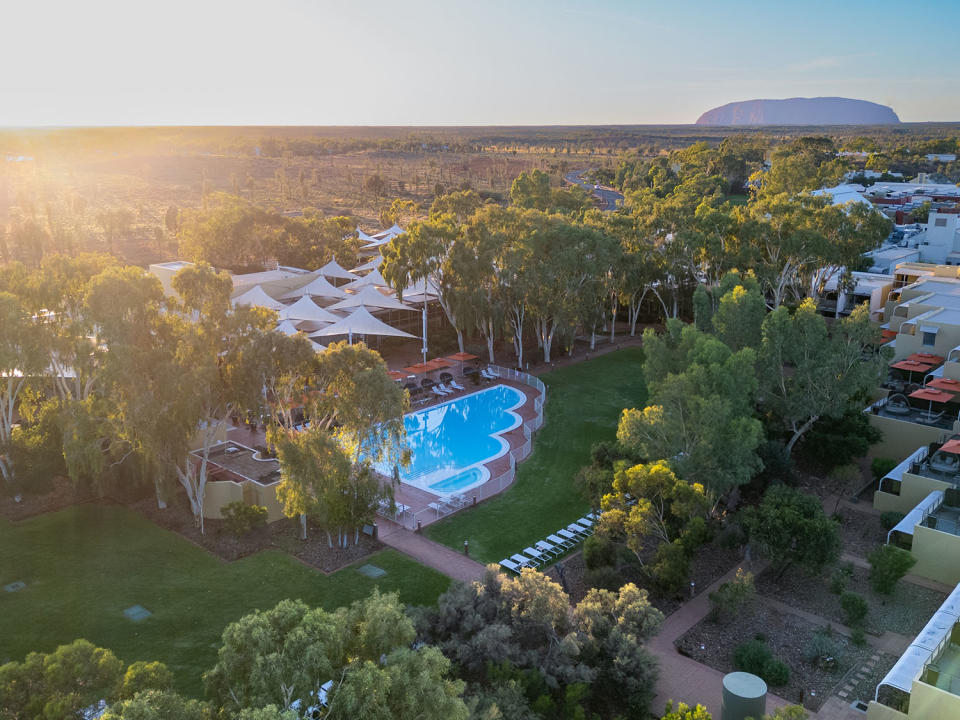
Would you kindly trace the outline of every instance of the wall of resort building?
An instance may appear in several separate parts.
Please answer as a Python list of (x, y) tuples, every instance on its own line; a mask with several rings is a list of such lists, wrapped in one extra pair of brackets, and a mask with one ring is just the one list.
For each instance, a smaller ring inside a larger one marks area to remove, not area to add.
[(908, 711), (904, 713), (874, 701), (869, 702), (867, 714), (867, 720), (927, 720), (955, 718), (960, 718), (960, 697), (949, 692), (916, 679), (912, 686)]
[(227, 480), (223, 481), (208, 481), (206, 485), (204, 508), (204, 517), (208, 519), (222, 519), (221, 508), (229, 503), (240, 501), (248, 505), (259, 505), (267, 508), (268, 514), (268, 522), (273, 522), (284, 518), (282, 507), (276, 495), (277, 482), (271, 485), (262, 485), (251, 480), (237, 482)]
[[(954, 422), (951, 428), (939, 428), (875, 414), (871, 410), (876, 405), (871, 405), (867, 410), (870, 424), (882, 433), (882, 439), (870, 450), (870, 457), (881, 457), (898, 458), (908, 456), (919, 446), (927, 446), (931, 443), (940, 442), (945, 434), (960, 433), (960, 422)], [(884, 402), (884, 398), (877, 402)]]
[[(911, 552), (918, 562), (909, 572), (944, 584), (955, 584), (960, 582), (960, 536), (953, 533), (916, 524), (913, 531), (913, 539)], [(955, 716), (960, 718), (960, 712)]]

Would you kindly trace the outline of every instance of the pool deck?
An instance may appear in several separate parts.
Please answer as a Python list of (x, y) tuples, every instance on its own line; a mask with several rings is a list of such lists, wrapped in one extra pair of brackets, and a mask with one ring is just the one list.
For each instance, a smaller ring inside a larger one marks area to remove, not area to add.
[[(509, 385), (524, 394), (525, 402), (514, 410), (524, 421), (519, 426), (501, 435), (512, 451), (522, 446), (526, 440), (522, 425), (536, 417), (534, 402), (538, 391), (527, 385), (499, 378), (495, 383), (484, 383), (475, 386), (472, 382), (463, 382), (465, 390), (443, 398), (438, 397), (417, 405), (411, 410), (419, 411), (498, 384)], [(438, 502), (440, 496), (401, 482), (395, 493), (396, 503), (407, 506), (411, 509), (395, 519), (401, 525), (411, 529), (427, 525), (451, 514), (452, 509), (446, 508), (440, 514), (429, 505)], [(468, 503), (457, 509), (463, 509), (473, 504), (474, 500), (478, 503), (507, 489), (511, 484), (497, 485), (496, 480), (510, 469), (510, 452), (483, 465), (490, 473), (490, 480), (483, 484), (466, 492)], [(251, 447), (265, 444), (265, 431), (261, 429), (249, 429), (245, 425), (228, 430), (227, 439)]]
[[(490, 480), (483, 484), (464, 493), (469, 502), (455, 510), (447, 507), (442, 513), (430, 508), (430, 504), (438, 502), (439, 496), (429, 492), (401, 482), (395, 493), (396, 504), (407, 506), (411, 509), (395, 519), (400, 523), (411, 529), (428, 525), (459, 510), (480, 502), (507, 489), (511, 484), (504, 484), (497, 486), (496, 480), (510, 469), (510, 452), (484, 464), (490, 474)], [(521, 417), (523, 422), (515, 428), (502, 434), (503, 439), (508, 442), (510, 451), (521, 447), (526, 441), (523, 430), (523, 424), (535, 418), (536, 414), (534, 403), (537, 393), (535, 389), (524, 384), (499, 378), (497, 382), (479, 386), (467, 385), (464, 391), (417, 407), (418, 411), (497, 384), (509, 385), (524, 394), (525, 399), (524, 404), (512, 411)]]

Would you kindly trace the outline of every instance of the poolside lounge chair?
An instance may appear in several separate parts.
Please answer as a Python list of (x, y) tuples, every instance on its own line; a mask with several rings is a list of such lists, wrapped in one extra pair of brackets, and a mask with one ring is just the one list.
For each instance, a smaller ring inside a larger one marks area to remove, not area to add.
[(549, 561), (549, 557), (540, 551), (535, 549), (532, 547), (526, 547), (523, 551), (526, 555), (532, 558), (542, 565)]
[(566, 529), (559, 529), (556, 534), (566, 539), (574, 545), (579, 544), (585, 536), (571, 531)]
[(448, 394), (453, 394), (457, 391), (450, 387), (449, 387), (444, 383), (442, 383), (437, 386), (441, 389), (440, 390)]
[(499, 562), (500, 566), (512, 571), (519, 575), (522, 568), (518, 565), (512, 561), (508, 559), (504, 559)]
[(499, 378), (499, 376), (495, 369), (494, 370), (493, 366), (488, 365), (485, 371), (490, 377), (495, 378)]
[(430, 388), (431, 392), (435, 395), (439, 397), (445, 397), (448, 393), (441, 390), (438, 386), (433, 386), (435, 387)]
[(576, 523), (580, 525), (588, 528), (592, 528), (594, 524), (593, 520), (585, 516), (577, 520)]
[(576, 543), (572, 539), (561, 537), (555, 533), (547, 537), (547, 540), (565, 551), (575, 546)]
[(490, 380), (498, 379), (496, 375), (488, 372), (486, 369), (480, 371), (480, 375), (485, 379)]
[(592, 529), (587, 527), (582, 526), (575, 522), (568, 525), (567, 529), (575, 533), (579, 533), (585, 536), (592, 534)]
[(542, 552), (551, 556), (556, 557), (564, 553), (564, 549), (559, 548), (544, 541), (540, 541), (536, 543), (536, 547)]
[(458, 391), (462, 391), (466, 388), (453, 380), (450, 380), (449, 383), (452, 388)]
[(532, 558), (529, 558), (519, 553), (511, 555), (512, 560), (523, 567), (529, 567), (534, 568), (538, 567), (540, 563)]

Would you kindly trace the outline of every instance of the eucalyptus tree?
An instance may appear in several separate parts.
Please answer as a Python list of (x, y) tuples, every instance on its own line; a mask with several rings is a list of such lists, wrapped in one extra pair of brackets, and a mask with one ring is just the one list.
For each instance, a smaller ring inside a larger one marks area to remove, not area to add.
[(882, 368), (886, 361), (883, 353), (873, 350), (879, 343), (879, 328), (870, 320), (867, 305), (859, 305), (848, 317), (829, 328), (809, 297), (792, 315), (784, 305), (768, 314), (763, 323), (758, 370), (762, 385), (763, 404), (782, 424), (788, 436), (785, 451), (788, 456), (798, 441), (821, 417), (840, 418), (853, 406), (854, 401), (876, 386)]
[(9, 486), (15, 486), (15, 469), (10, 455), (19, 400), (30, 379), (39, 376), (46, 370), (49, 355), (40, 337), (35, 316), (28, 311), (18, 297), (8, 292), (0, 292), (0, 349), (0, 474)]
[(464, 351), (463, 329), (455, 311), (453, 296), (456, 290), (448, 280), (448, 255), (459, 234), (459, 227), (453, 215), (441, 215), (422, 221), (411, 223), (405, 232), (395, 237), (381, 250), (384, 260), (381, 267), (382, 275), (400, 295), (411, 284), (418, 281), (429, 281), (436, 290), (438, 301), (450, 324), (456, 332), (460, 351)]
[(392, 487), (381, 480), (371, 469), (373, 462), (382, 466), (399, 465), (407, 461), (408, 451), (403, 444), (405, 433), (402, 416), (409, 406), (409, 395), (390, 378), (381, 356), (361, 343), (351, 345), (341, 342), (332, 344), (316, 360), (299, 399), (310, 422), (307, 431), (294, 431), (291, 424), (271, 429), (268, 439), (276, 447), (282, 470), (283, 478), (277, 492), (287, 516), (301, 516), (301, 538), (306, 536), (306, 517), (310, 516), (327, 529), (329, 545), (333, 545), (331, 531), (336, 527), (339, 547), (348, 543), (344, 528), (352, 528), (357, 542), (360, 527), (372, 520), (381, 501), (392, 501)]
[(230, 300), (233, 285), (229, 274), (217, 272), (204, 263), (185, 267), (174, 276), (172, 283), (180, 299), (176, 307), (184, 315), (175, 359), (183, 378), (194, 388), (184, 400), (184, 410), (195, 418), (194, 428), (197, 434), (197, 463), (191, 452), (176, 464), (176, 477), (186, 492), (199, 529), (204, 532), (204, 514), (205, 492), (210, 451), (236, 407), (242, 402), (242, 397), (261, 374), (256, 363), (257, 355), (245, 351), (276, 322), (273, 313), (259, 308), (232, 308)]

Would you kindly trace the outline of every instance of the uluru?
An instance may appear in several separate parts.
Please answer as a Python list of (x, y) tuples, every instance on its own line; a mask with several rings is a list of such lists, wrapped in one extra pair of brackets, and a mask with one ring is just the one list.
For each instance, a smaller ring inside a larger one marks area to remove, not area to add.
[(794, 125), (874, 125), (897, 124), (900, 120), (892, 108), (869, 101), (837, 97), (817, 97), (813, 98), (757, 99), (730, 103), (704, 112), (696, 121), (696, 125), (721, 126)]

